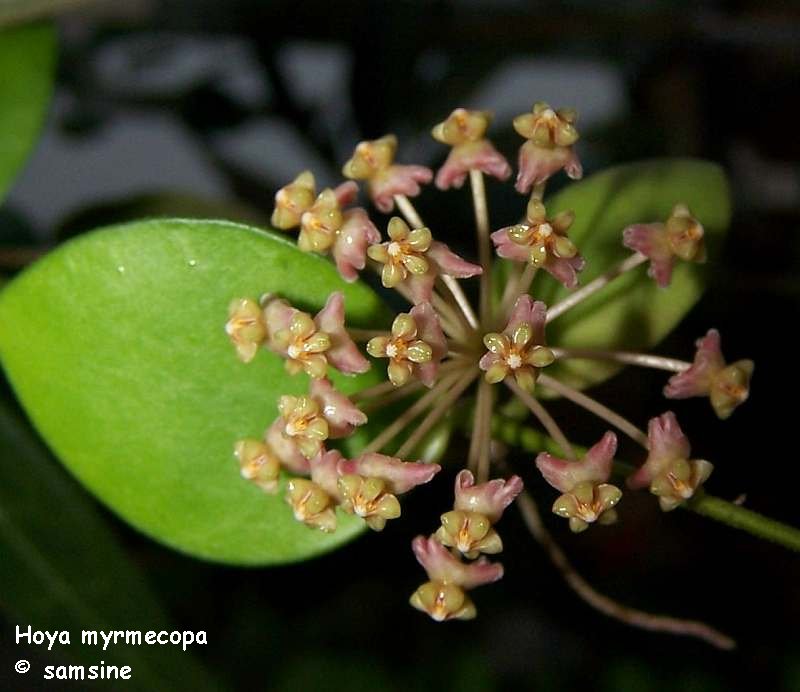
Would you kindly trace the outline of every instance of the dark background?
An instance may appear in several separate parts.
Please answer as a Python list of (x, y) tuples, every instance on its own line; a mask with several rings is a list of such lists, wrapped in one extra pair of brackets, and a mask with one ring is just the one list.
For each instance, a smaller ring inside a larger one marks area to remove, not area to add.
[[(709, 490), (730, 500), (746, 492), (746, 506), (798, 526), (797, 341), (800, 192), (800, 140), (797, 136), (800, 9), (777, 2), (699, 3), (546, 3), (463, 1), (296, 2), (134, 1), (96, 4), (59, 17), (61, 44), (57, 91), (43, 139), (0, 213), (5, 249), (0, 256), (7, 275), (49, 245), (106, 222), (157, 214), (215, 216), (266, 224), (275, 189), (309, 166), (323, 183), (333, 182), (356, 141), (394, 131), (401, 137), (400, 161), (440, 165), (444, 149), (429, 138), (429, 127), (460, 105), (493, 109), (498, 115), (491, 135), (511, 160), (519, 143), (509, 119), (540, 99), (579, 108), (582, 139), (578, 146), (587, 174), (617, 162), (664, 155), (697, 156), (719, 161), (731, 175), (736, 209), (724, 256), (715, 258), (709, 291), (658, 352), (689, 359), (693, 341), (711, 326), (720, 328), (728, 358), (752, 357), (757, 363), (751, 399), (726, 425), (711, 417), (706, 401), (685, 402), (683, 422), (697, 454), (716, 463)], [(258, 570), (213, 566), (170, 552), (133, 532), (103, 509), (105, 519), (181, 628), (209, 632), (209, 645), (193, 650), (220, 681), (232, 689), (309, 690), (685, 690), (800, 690), (800, 560), (797, 555), (684, 511), (662, 515), (649, 497), (629, 497), (632, 519), (611, 528), (572, 537), (555, 517), (547, 519), (579, 569), (602, 591), (634, 606), (709, 621), (740, 641), (736, 653), (720, 653), (701, 643), (630, 629), (591, 610), (570, 591), (512, 511), (503, 524), (505, 579), (476, 593), (478, 620), (437, 625), (406, 605), (423, 575), (408, 549), (411, 536), (429, 531), (455, 472), (448, 471), (407, 500), (404, 519), (329, 556), (296, 566)], [(639, 421), (641, 410), (659, 410), (662, 375), (627, 371), (601, 387), (600, 395)], [(425, 192), (419, 201), (422, 216), (435, 228), (471, 227), (471, 209), (460, 196)], [(0, 686), (26, 690), (10, 670), (19, 652), (7, 635), (18, 621), (14, 607), (0, 593)], [(514, 219), (521, 204), (510, 186), (488, 185), (493, 219)], [(552, 496), (538, 484), (535, 493), (546, 504)], [(41, 658), (70, 660), (70, 650)], [(115, 580), (114, 565), (97, 579)], [(68, 477), (54, 461), (47, 472)]]

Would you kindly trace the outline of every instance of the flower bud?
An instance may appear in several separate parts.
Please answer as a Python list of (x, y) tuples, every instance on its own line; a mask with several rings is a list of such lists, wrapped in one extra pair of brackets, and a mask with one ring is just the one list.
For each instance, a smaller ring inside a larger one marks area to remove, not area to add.
[(335, 531), (337, 523), (330, 496), (317, 484), (307, 479), (299, 478), (293, 478), (287, 483), (286, 502), (291, 506), (295, 518), (309, 526), (320, 530), (326, 533), (331, 533)]
[(387, 482), (379, 478), (366, 478), (353, 474), (345, 474), (338, 479), (338, 487), (342, 499), (341, 506), (344, 511), (362, 517), (373, 530), (380, 531), (384, 528), (387, 520), (398, 518), (401, 514), (400, 504), (395, 495), (388, 491)]
[(244, 363), (252, 360), (258, 348), (267, 339), (267, 326), (260, 306), (256, 301), (246, 298), (234, 299), (229, 306), (229, 319), (225, 326), (225, 330), (235, 347), (238, 356)]
[(441, 582), (427, 582), (418, 588), (411, 597), (409, 602), (415, 608), (429, 614), (431, 618), (438, 622), (454, 619), (465, 620), (474, 619), (477, 614), (476, 608), (464, 591), (458, 586)]
[(309, 171), (304, 171), (291, 183), (280, 189), (275, 196), (275, 207), (270, 221), (274, 227), (283, 230), (287, 230), (300, 225), (302, 215), (312, 207), (315, 197), (315, 180), (313, 174)]
[(265, 442), (250, 438), (236, 441), (234, 453), (239, 462), (242, 477), (253, 482), (266, 492), (271, 494), (277, 491), (280, 468), (279, 459)]

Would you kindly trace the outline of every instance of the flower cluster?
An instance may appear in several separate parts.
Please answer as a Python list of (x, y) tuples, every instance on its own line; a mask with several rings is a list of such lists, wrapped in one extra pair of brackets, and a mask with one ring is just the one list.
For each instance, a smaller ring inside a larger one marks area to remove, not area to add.
[[(315, 316), (297, 309), (278, 296), (234, 299), (225, 328), (241, 361), (250, 362), (261, 347), (284, 360), (287, 372), (311, 378), (306, 396), (282, 396), (277, 403), (279, 416), (260, 437), (235, 442), (241, 475), (267, 493), (276, 493), (285, 477), (285, 498), (296, 518), (316, 530), (335, 531), (338, 510), (361, 517), (371, 529), (380, 530), (402, 512), (398, 496), (432, 479), (440, 465), (404, 460), (445, 416), (472, 414), (465, 427), (472, 438), (465, 467), (456, 474), (454, 507), (441, 515), (441, 525), (431, 536), (414, 538), (412, 549), (429, 578), (411, 597), (411, 604), (437, 620), (474, 618), (476, 610), (466, 591), (502, 578), (503, 567), (486, 559), (504, 548), (495, 524), (524, 489), (520, 476), (489, 479), (500, 461), (491, 443), (493, 412), (502, 394), (514, 395), (528, 408), (563, 456), (539, 453), (534, 463), (544, 480), (560, 493), (551, 508), (574, 532), (617, 521), (622, 491), (609, 480), (621, 467), (614, 463), (618, 436), (610, 430), (579, 458), (566, 434), (547, 411), (539, 395), (540, 387), (586, 408), (644, 447), (644, 462), (626, 481), (629, 489), (648, 488), (665, 511), (672, 510), (695, 496), (714, 468), (709, 461), (690, 458), (690, 446), (672, 411), (650, 419), (647, 433), (594, 399), (549, 375), (549, 366), (560, 359), (610, 360), (673, 372), (663, 392), (670, 400), (707, 395), (718, 417), (727, 418), (748, 396), (753, 361), (740, 360), (728, 365), (721, 352), (719, 332), (712, 329), (698, 342), (694, 362), (638, 353), (560, 348), (545, 341), (545, 325), (622, 274), (650, 261), (648, 272), (662, 288), (669, 286), (676, 261), (704, 262), (703, 225), (679, 199), (667, 221), (635, 224), (621, 230), (621, 243), (634, 254), (550, 308), (529, 294), (534, 277), (541, 268), (568, 289), (575, 289), (587, 261), (568, 234), (576, 216), (568, 210), (549, 216), (543, 200), (545, 184), (560, 170), (575, 180), (583, 175), (574, 147), (579, 138), (574, 111), (536, 102), (531, 111), (514, 118), (513, 127), (525, 140), (519, 151), (516, 189), (527, 196), (524, 221), (491, 232), (482, 176), (507, 180), (513, 171), (487, 137), (491, 114), (459, 107), (431, 130), (434, 138), (452, 148), (437, 174), (424, 166), (395, 164), (398, 141), (393, 135), (359, 143), (341, 171), (350, 180), (318, 192), (313, 174), (304, 171), (276, 194), (272, 224), (281, 231), (299, 228), (298, 245), (301, 251), (331, 254), (343, 279), (350, 282), (367, 269), (411, 303), (408, 311), (396, 315), (388, 331), (349, 329), (345, 324), (343, 295), (335, 292)], [(432, 179), (439, 189), (459, 188), (470, 179), (481, 262), (477, 265), (455, 254), (424, 225), (410, 200)], [(412, 399), (405, 409), (352, 459), (331, 445), (367, 422), (364, 410)], [(385, 359), (388, 381), (358, 393), (352, 400), (337, 390), (328, 377), (330, 367), (348, 375), (366, 372), (372, 365), (357, 344), (373, 359)], [(499, 256), (522, 264), (509, 275), (497, 305), (489, 299), (492, 249)], [(362, 208), (352, 206), (359, 190), (355, 181), (363, 181), (375, 208), (391, 216), (385, 240)], [(480, 310), (474, 309), (457, 280), (474, 279), (480, 282)]]

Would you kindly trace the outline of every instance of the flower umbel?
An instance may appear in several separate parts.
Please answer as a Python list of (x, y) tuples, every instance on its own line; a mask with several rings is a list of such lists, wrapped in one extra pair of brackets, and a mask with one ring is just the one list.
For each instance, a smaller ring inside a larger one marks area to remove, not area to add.
[[(225, 328), (240, 360), (250, 362), (261, 346), (284, 360), (287, 373), (311, 379), (307, 394), (280, 396), (278, 417), (260, 437), (239, 440), (234, 447), (241, 475), (266, 493), (276, 493), (285, 478), (285, 499), (296, 519), (316, 530), (332, 533), (343, 515), (353, 515), (377, 532), (404, 512), (400, 496), (430, 481), (442, 467), (420, 459), (426, 438), (451, 420), (462, 422), (471, 439), (466, 464), (455, 475), (455, 497), (432, 536), (415, 538), (411, 546), (429, 578), (411, 597), (411, 604), (437, 621), (474, 618), (477, 610), (467, 591), (502, 578), (503, 567), (486, 559), (504, 550), (497, 525), (505, 510), (517, 501), (532, 531), (548, 549), (574, 588), (591, 603), (587, 590), (539, 521), (529, 519), (536, 509), (519, 476), (507, 474), (504, 446), (493, 443), (495, 412), (509, 393), (535, 418), (549, 442), (561, 448), (562, 458), (540, 451), (534, 463), (544, 480), (561, 493), (551, 508), (576, 532), (625, 518), (621, 490), (611, 482), (617, 450), (617, 434), (609, 431), (579, 458), (567, 433), (549, 413), (541, 389), (590, 411), (646, 449), (646, 462), (627, 479), (630, 489), (648, 488), (669, 511), (693, 498), (714, 468), (708, 460), (690, 459), (689, 444), (671, 411), (650, 420), (647, 434), (616, 412), (559, 379), (560, 368), (544, 369), (559, 359), (609, 360), (673, 371), (663, 394), (674, 399), (708, 395), (718, 417), (725, 418), (748, 397), (753, 361), (725, 362), (715, 329), (699, 340), (693, 364), (656, 355), (565, 347), (545, 342), (545, 325), (621, 276), (650, 260), (649, 274), (667, 288), (675, 261), (705, 261), (704, 228), (679, 199), (665, 223), (637, 223), (620, 230), (620, 243), (634, 251), (622, 262), (575, 292), (586, 261), (568, 235), (576, 214), (567, 210), (549, 217), (543, 200), (546, 180), (563, 169), (569, 178), (581, 178), (582, 168), (576, 152), (576, 112), (538, 102), (531, 112), (514, 118), (513, 128), (526, 139), (520, 150), (516, 189), (525, 195), (523, 221), (491, 231), (483, 176), (506, 180), (512, 172), (506, 160), (488, 139), (489, 112), (457, 108), (431, 131), (435, 139), (452, 147), (434, 182), (439, 189), (460, 188), (469, 178), (476, 221), (479, 264), (467, 261), (436, 240), (410, 201), (433, 176), (425, 166), (395, 164), (398, 141), (393, 135), (359, 143), (341, 171), (351, 180), (317, 193), (314, 176), (306, 170), (276, 194), (272, 224), (285, 231), (299, 227), (298, 246), (303, 251), (331, 255), (344, 281), (353, 282), (363, 270), (376, 271), (384, 288), (393, 289), (412, 306), (387, 325), (361, 330), (346, 325), (343, 293), (332, 293), (315, 317), (277, 296), (233, 300)], [(697, 635), (724, 647), (728, 639), (704, 625), (650, 616), (629, 608), (602, 608), (629, 622)], [(365, 373), (371, 366), (358, 344), (373, 358), (387, 360), (387, 381), (346, 397), (329, 378), (331, 368), (346, 374)], [(384, 427), (352, 457), (334, 446), (368, 421), (365, 413), (398, 405)], [(529, 293), (537, 270), (543, 269), (571, 293), (550, 307)], [(383, 213), (395, 211), (383, 239), (363, 208), (351, 208), (359, 189), (355, 181), (365, 181), (371, 202)], [(492, 249), (499, 257), (523, 263), (501, 288), (502, 298), (492, 296)], [(479, 305), (474, 309), (459, 281), (479, 277)]]

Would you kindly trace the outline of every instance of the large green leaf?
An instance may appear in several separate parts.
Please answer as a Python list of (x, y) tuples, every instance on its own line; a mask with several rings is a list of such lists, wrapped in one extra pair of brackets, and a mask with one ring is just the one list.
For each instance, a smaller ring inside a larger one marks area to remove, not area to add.
[[(0, 357), (21, 400), (37, 428), (69, 469), (101, 500), (140, 530), (182, 551), (209, 559), (242, 564), (267, 564), (301, 560), (344, 543), (362, 529), (362, 521), (342, 514), (337, 532), (328, 536), (295, 522), (281, 495), (269, 496), (240, 478), (231, 450), (235, 439), (260, 434), (276, 415), (279, 394), (307, 392), (306, 376), (288, 377), (280, 358), (263, 350), (250, 365), (238, 362), (223, 330), (228, 302), (235, 297), (277, 292), (302, 309), (317, 310), (335, 289), (344, 292), (349, 325), (362, 326), (387, 321), (380, 299), (364, 284), (345, 284), (327, 259), (303, 253), (285, 239), (241, 225), (213, 221), (153, 220), (104, 229), (67, 243), (8, 284), (0, 295)], [(353, 391), (380, 378), (375, 370), (358, 378), (334, 377), (344, 391)]]
[[(51, 655), (62, 654), (66, 662), (97, 664), (101, 658), (116, 665), (129, 665), (133, 669), (132, 690), (170, 690), (185, 686), (198, 690), (218, 690), (220, 685), (201, 669), (190, 652), (175, 654), (171, 647), (153, 646), (112, 647), (106, 650), (80, 643), (80, 630), (113, 630), (170, 631), (183, 629), (171, 623), (148, 586), (139, 567), (127, 555), (96, 505), (50, 457), (26, 426), (4, 403), (0, 403), (0, 603), (9, 622), (41, 630), (70, 632), (70, 645)], [(45, 655), (46, 648), (22, 644), (17, 648), (20, 657), (33, 650)]]
[(56, 37), (51, 26), (33, 25), (7, 29), (0, 31), (0, 201), (4, 197), (11, 183), (36, 141), (51, 96), (56, 54)]
[[(549, 215), (569, 208), (577, 214), (569, 234), (588, 263), (580, 278), (581, 284), (586, 284), (631, 253), (621, 242), (623, 229), (633, 223), (665, 220), (676, 203), (684, 201), (705, 227), (709, 261), (705, 265), (678, 262), (670, 286), (661, 290), (642, 266), (617, 279), (601, 291), (554, 320), (548, 327), (548, 342), (554, 346), (633, 350), (652, 347), (670, 332), (699, 299), (704, 287), (704, 274), (718, 263), (720, 245), (730, 219), (730, 192), (724, 172), (718, 165), (700, 160), (668, 159), (639, 162), (611, 168), (567, 187), (546, 202)], [(586, 387), (604, 380), (617, 371), (619, 366), (607, 362), (568, 360), (551, 366), (547, 371), (574, 386)], [(552, 306), (569, 292), (541, 271), (532, 289), (533, 295)]]

